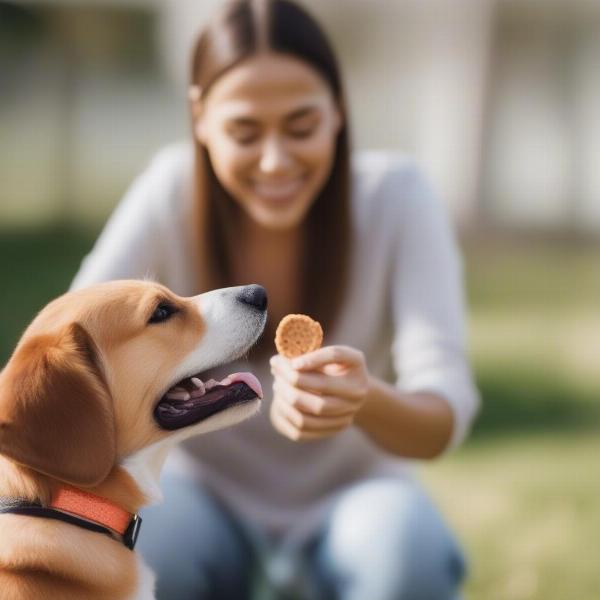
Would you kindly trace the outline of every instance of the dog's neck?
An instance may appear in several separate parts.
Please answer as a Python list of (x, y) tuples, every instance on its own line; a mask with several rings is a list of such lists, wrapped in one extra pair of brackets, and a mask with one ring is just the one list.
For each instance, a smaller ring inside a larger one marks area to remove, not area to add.
[(124, 460), (122, 465), (135, 482), (144, 495), (147, 504), (157, 504), (163, 501), (163, 495), (160, 486), (160, 474), (168, 453), (173, 444), (170, 440), (162, 440), (142, 449)]
[(132, 514), (138, 512), (140, 508), (147, 504), (147, 498), (136, 482), (126, 470), (119, 465), (114, 467), (108, 477), (100, 485), (85, 490), (102, 497), (106, 498)]
[[(5, 458), (0, 455), (0, 496), (22, 498), (45, 505), (49, 505), (57, 490), (63, 483), (15, 463)], [(146, 497), (130, 474), (120, 466), (115, 466), (106, 479), (98, 485), (90, 488), (80, 488), (90, 493), (106, 499), (119, 506), (128, 512), (135, 513), (148, 502)]]

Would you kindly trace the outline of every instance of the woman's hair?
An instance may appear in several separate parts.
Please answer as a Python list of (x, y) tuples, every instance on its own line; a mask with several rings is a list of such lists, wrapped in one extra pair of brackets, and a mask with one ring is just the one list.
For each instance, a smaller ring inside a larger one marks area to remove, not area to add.
[[(203, 95), (219, 77), (245, 59), (265, 50), (283, 53), (303, 61), (316, 70), (330, 87), (341, 112), (343, 122), (338, 134), (331, 173), (306, 216), (303, 265), (299, 277), (302, 296), (290, 311), (307, 313), (322, 322), (326, 332), (332, 324), (344, 295), (350, 257), (350, 206), (349, 138), (343, 89), (337, 61), (325, 34), (311, 16), (290, 0), (234, 0), (227, 3), (200, 34), (193, 51), (191, 70), (191, 86), (197, 86)], [(236, 244), (236, 224), (241, 217), (241, 209), (220, 183), (211, 165), (207, 150), (195, 137), (195, 239), (199, 240), (199, 290), (238, 285), (231, 277), (231, 258), (236, 251), (243, 251)]]

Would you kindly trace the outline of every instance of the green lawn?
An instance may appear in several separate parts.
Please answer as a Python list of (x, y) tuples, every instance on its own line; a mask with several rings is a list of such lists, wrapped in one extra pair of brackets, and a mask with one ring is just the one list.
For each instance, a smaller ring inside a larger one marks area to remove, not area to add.
[(0, 294), (0, 366), (6, 363), (23, 330), (33, 317), (47, 302), (65, 291), (74, 275), (84, 254), (91, 248), (95, 235), (91, 233), (87, 234), (64, 228), (38, 231), (0, 231), (0, 272), (3, 282), (3, 288)]
[(600, 435), (589, 433), (570, 432), (525, 434), (477, 441), (468, 445), (457, 454), (426, 469), (423, 476), (451, 522), (459, 533), (468, 552), (471, 565), (471, 575), (467, 588), (469, 600), (597, 600), (600, 596), (600, 519), (598, 461), (600, 454)]
[[(600, 450), (600, 308), (599, 247), (540, 241), (499, 243), (465, 245), (470, 319), (470, 349), (478, 383), (483, 396), (483, 408), (470, 441), (458, 451), (424, 469), (425, 480), (460, 535), (470, 556), (472, 574), (467, 588), (470, 600), (597, 600), (600, 596), (600, 480), (596, 463)], [(0, 365), (6, 361), (23, 328), (46, 302), (66, 289), (84, 253), (91, 247), (94, 236), (64, 229), (40, 232), (0, 233), (0, 269), (4, 284), (0, 299)]]
[(597, 600), (600, 596), (600, 482), (597, 465), (600, 447), (600, 281), (598, 265), (599, 247), (538, 242), (526, 244), (496, 244), (489, 246), (466, 246), (472, 357), (483, 398), (483, 409), (470, 441), (456, 453), (424, 469), (424, 478), (463, 540), (472, 562), (467, 597), (478, 600)]

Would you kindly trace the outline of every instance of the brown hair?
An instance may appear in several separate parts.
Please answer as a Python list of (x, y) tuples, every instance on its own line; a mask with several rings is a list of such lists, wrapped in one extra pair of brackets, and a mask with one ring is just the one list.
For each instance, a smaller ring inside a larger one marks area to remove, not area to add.
[[(312, 17), (290, 0), (234, 0), (227, 3), (200, 34), (193, 51), (191, 70), (191, 85), (198, 87), (202, 94), (224, 73), (245, 59), (261, 51), (268, 50), (288, 54), (305, 62), (317, 71), (331, 88), (342, 115), (343, 123), (338, 133), (331, 174), (308, 212), (304, 225), (305, 235), (304, 253), (300, 287), (302, 295), (297, 306), (289, 309), (307, 313), (320, 321), (327, 333), (343, 300), (348, 272), (350, 244), (350, 206), (349, 138), (343, 90), (340, 73), (334, 53), (324, 33)], [(235, 250), (235, 224), (239, 221), (241, 210), (220, 183), (211, 165), (207, 150), (195, 137), (195, 224), (198, 243), (200, 290), (237, 285), (231, 276), (231, 259)]]

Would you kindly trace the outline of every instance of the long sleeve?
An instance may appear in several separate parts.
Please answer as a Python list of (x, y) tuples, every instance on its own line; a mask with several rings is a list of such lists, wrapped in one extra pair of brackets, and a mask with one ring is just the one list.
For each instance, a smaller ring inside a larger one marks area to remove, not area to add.
[(462, 264), (448, 218), (444, 209), (419, 171), (411, 166), (398, 176), (404, 178), (401, 184), (402, 196), (399, 208), (399, 229), (396, 248), (397, 254), (392, 276), (392, 305), (395, 333), (393, 344), (393, 359), (398, 378), (398, 386), (405, 391), (435, 392), (447, 400), (454, 414), (454, 428), (448, 448), (455, 447), (465, 438), (479, 405), (479, 398), (468, 362), (466, 351)]

